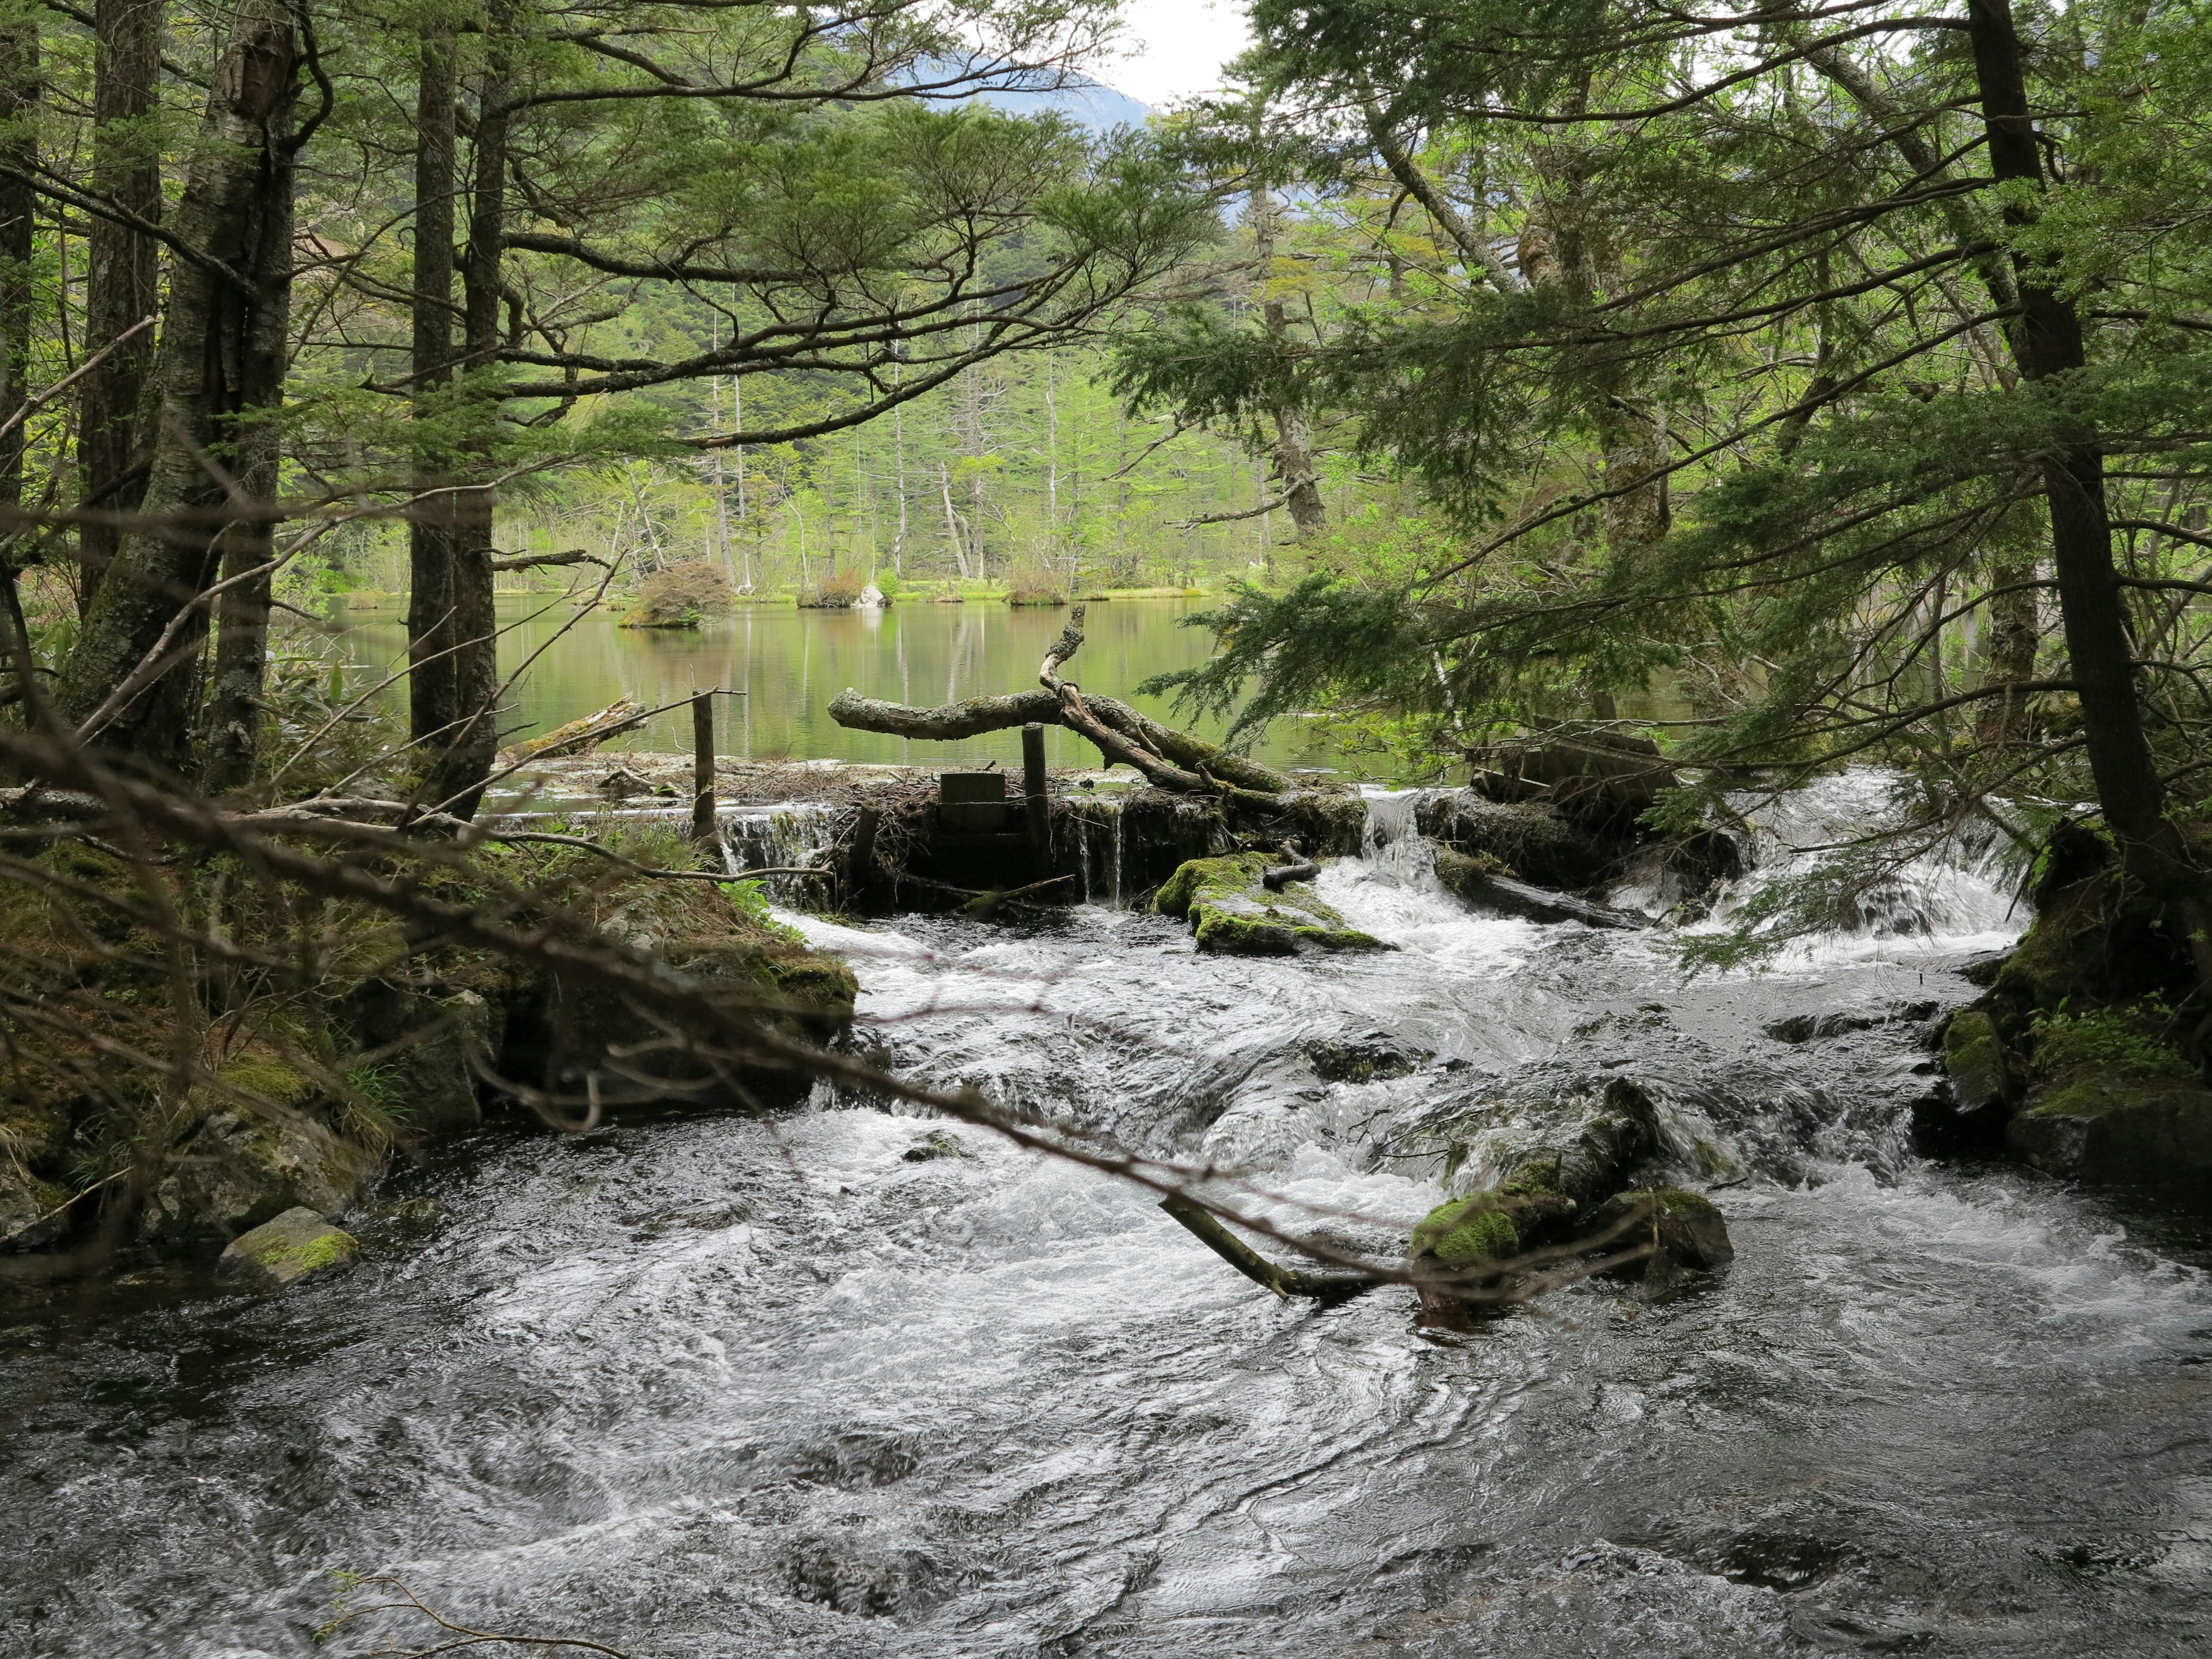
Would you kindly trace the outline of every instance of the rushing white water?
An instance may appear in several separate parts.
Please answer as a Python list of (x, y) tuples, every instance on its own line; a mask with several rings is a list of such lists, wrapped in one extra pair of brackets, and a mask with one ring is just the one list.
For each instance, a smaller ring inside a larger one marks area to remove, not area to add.
[[(1658, 1099), (1672, 1148), (1662, 1173), (1715, 1188), (1740, 1252), (1727, 1274), (1668, 1302), (1586, 1285), (1469, 1335), (1423, 1331), (1397, 1290), (1328, 1309), (1277, 1302), (1229, 1271), (1138, 1191), (962, 1127), (829, 1098), (779, 1121), (670, 1119), (569, 1139), (489, 1135), (471, 1161), (413, 1179), (404, 1207), (364, 1226), (371, 1266), (276, 1304), (170, 1296), (91, 1325), (27, 1315), (0, 1334), (12, 1430), (0, 1490), (15, 1547), (0, 1572), (0, 1653), (307, 1655), (334, 1567), (392, 1569), (434, 1603), (481, 1624), (583, 1633), (647, 1655), (1374, 1655), (2177, 1654), (2201, 1650), (2212, 1619), (2212, 1474), (2200, 1447), (2212, 1389), (2212, 1317), (2196, 1231), (2009, 1170), (1939, 1170), (1907, 1151), (1901, 1114), (1927, 1085), (1926, 1013), (1972, 994), (1950, 969), (2010, 927), (1991, 872), (1951, 866), (1901, 876), (1920, 924), (1838, 930), (1773, 972), (1681, 979), (1666, 936), (1474, 917), (1437, 890), (1401, 796), (1376, 799), (1367, 856), (1324, 871), (1322, 896), (1399, 949), (1368, 957), (1200, 958), (1179, 924), (1099, 905), (1020, 931), (940, 917), (852, 928), (793, 918), (860, 972), (868, 1041), (912, 1074), (976, 1086), (1151, 1150), (1237, 1162), (1291, 1219), (1365, 1242), (1438, 1201), (1443, 1171), (1407, 1148), (1441, 1115), (1487, 1112), (1504, 1137), (1524, 1106), (1626, 1074)], [(1765, 876), (1865, 804), (1850, 796), (1767, 822)], [(1315, 1044), (1364, 1044), (1411, 1069), (1362, 1083), (1325, 1080)], [(1791, 1043), (1765, 1028), (1801, 1012), (1863, 1016), (1864, 1028)]]

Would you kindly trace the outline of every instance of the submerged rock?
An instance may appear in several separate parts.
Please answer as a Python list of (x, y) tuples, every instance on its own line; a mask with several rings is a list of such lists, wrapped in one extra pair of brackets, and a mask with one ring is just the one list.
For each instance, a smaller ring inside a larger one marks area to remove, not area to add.
[(1153, 908), (1159, 914), (1188, 921), (1201, 953), (1256, 956), (1293, 955), (1303, 951), (1376, 951), (1394, 948), (1371, 935), (1348, 927), (1340, 914), (1316, 896), (1308, 884), (1292, 881), (1279, 893), (1264, 888), (1261, 878), (1274, 860), (1267, 854), (1253, 852), (1186, 861), (1155, 896)]
[(1302, 1051), (1317, 1077), (1325, 1082), (1361, 1084), (1393, 1079), (1410, 1073), (1435, 1058), (1431, 1053), (1401, 1042), (1379, 1030), (1359, 1036), (1317, 1041), (1307, 1044)]
[(360, 1255), (357, 1241), (314, 1210), (301, 1206), (292, 1208), (234, 1239), (223, 1252), (219, 1264), (224, 1272), (237, 1274), (261, 1290), (283, 1290), (307, 1278), (352, 1265)]

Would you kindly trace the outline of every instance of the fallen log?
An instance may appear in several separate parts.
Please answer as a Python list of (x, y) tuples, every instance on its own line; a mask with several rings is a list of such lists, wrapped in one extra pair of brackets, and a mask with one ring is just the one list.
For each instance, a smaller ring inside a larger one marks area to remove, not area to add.
[(1310, 881), (1320, 874), (1321, 866), (1316, 862), (1304, 859), (1297, 851), (1296, 842), (1285, 842), (1281, 849), (1284, 855), (1291, 862), (1267, 869), (1261, 875), (1262, 884), (1267, 890), (1280, 893), (1290, 883)]
[(501, 757), (504, 763), (510, 765), (525, 759), (545, 759), (587, 753), (599, 743), (639, 726), (652, 712), (633, 699), (625, 696), (603, 710), (560, 726), (550, 732), (514, 745)]
[(1265, 797), (1290, 793), (1299, 786), (1273, 769), (1152, 720), (1132, 706), (1111, 697), (1085, 694), (1081, 701), (1091, 719), (1088, 729), (1066, 719), (1066, 707), (1058, 694), (1047, 689), (972, 698), (933, 708), (914, 707), (866, 696), (849, 687), (830, 702), (828, 713), (842, 727), (927, 741), (955, 741), (1034, 723), (1063, 725), (1089, 738), (1109, 763), (1129, 763), (1157, 785), (1182, 793), (1217, 793), (1224, 787), (1245, 794)]

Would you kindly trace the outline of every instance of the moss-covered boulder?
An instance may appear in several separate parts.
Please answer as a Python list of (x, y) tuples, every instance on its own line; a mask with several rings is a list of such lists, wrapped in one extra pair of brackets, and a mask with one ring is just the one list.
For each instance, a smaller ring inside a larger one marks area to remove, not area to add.
[(1462, 855), (1494, 860), (1497, 872), (1553, 888), (1585, 888), (1604, 881), (1617, 869), (1620, 850), (1569, 823), (1554, 806), (1540, 801), (1504, 802), (1487, 799), (1471, 788), (1432, 797), (1417, 813), (1418, 828), (1433, 841)]
[(1959, 1111), (1978, 1112), (2008, 1103), (2015, 1094), (2011, 1060), (1990, 1014), (1978, 1008), (1966, 1008), (1954, 1013), (1944, 1025), (1942, 1041), (1942, 1063)]
[(147, 1243), (174, 1248), (210, 1247), (295, 1207), (334, 1213), (348, 1208), (384, 1170), (386, 1143), (342, 1132), (347, 1110), (299, 1059), (254, 1044), (226, 1061), (216, 1072), (216, 1083), (193, 1088), (178, 1115), (159, 1171), (138, 1217), (139, 1237)]
[(343, 1269), (358, 1261), (358, 1241), (310, 1207), (293, 1207), (232, 1241), (220, 1257), (220, 1268), (258, 1289), (279, 1291), (313, 1276)]
[(2190, 1082), (2120, 1075), (2081, 1080), (2061, 1088), (2035, 1091), (2005, 1129), (2005, 1145), (2016, 1158), (2049, 1173), (2105, 1183), (2138, 1185), (2200, 1184), (2212, 1177), (2212, 1091)]
[(1608, 1257), (1626, 1255), (1632, 1258), (1605, 1270), (1609, 1276), (1639, 1280), (1649, 1291), (1672, 1288), (1694, 1272), (1725, 1267), (1735, 1257), (1732, 1243), (1720, 1210), (1702, 1194), (1675, 1188), (1619, 1193), (1589, 1212), (1580, 1231), (1591, 1249)]
[(1561, 1206), (1562, 1216), (1577, 1221), (1597, 1204), (1622, 1188), (1634, 1167), (1654, 1150), (1658, 1141), (1656, 1108), (1649, 1095), (1632, 1079), (1610, 1079), (1596, 1099), (1571, 1127), (1551, 1133), (1520, 1153), (1498, 1184), (1501, 1192), (1526, 1199), (1547, 1200)]
[(1288, 882), (1279, 892), (1267, 889), (1261, 877), (1276, 861), (1267, 854), (1253, 852), (1186, 861), (1157, 892), (1152, 906), (1157, 913), (1188, 921), (1200, 953), (1255, 956), (1281, 956), (1317, 951), (1376, 951), (1394, 948), (1371, 935), (1352, 928), (1304, 882)]
[(1521, 1242), (1511, 1201), (1493, 1190), (1485, 1190), (1436, 1206), (1413, 1231), (1407, 1255), (1413, 1259), (1431, 1258), (1458, 1269), (1482, 1262), (1507, 1260), (1519, 1253)]

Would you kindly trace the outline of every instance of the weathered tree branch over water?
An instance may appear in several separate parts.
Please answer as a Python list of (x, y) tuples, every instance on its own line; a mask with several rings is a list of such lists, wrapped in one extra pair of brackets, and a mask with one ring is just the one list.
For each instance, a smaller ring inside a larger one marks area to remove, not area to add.
[(1040, 669), (1042, 690), (972, 698), (934, 708), (917, 708), (863, 696), (849, 687), (833, 700), (828, 712), (841, 726), (928, 741), (952, 741), (1031, 724), (1060, 724), (1091, 740), (1109, 763), (1127, 763), (1158, 787), (1184, 793), (1236, 793), (1266, 797), (1290, 793), (1299, 786), (1291, 778), (1266, 765), (1153, 720), (1132, 706), (1114, 698), (1083, 693), (1057, 672), (1082, 644), (1082, 606), (1078, 606)]

